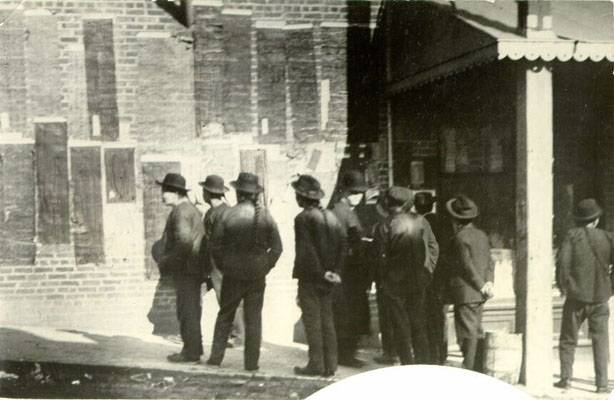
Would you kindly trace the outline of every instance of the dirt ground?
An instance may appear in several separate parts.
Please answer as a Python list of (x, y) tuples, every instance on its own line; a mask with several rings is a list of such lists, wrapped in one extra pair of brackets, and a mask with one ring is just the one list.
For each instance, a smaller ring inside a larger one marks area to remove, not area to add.
[(0, 364), (0, 396), (17, 398), (175, 398), (222, 399), (303, 399), (332, 382), (322, 379), (300, 379), (269, 377), (259, 375), (247, 376), (223, 376), (212, 374), (195, 374), (154, 370), (84, 366), (47, 363), (11, 362)]

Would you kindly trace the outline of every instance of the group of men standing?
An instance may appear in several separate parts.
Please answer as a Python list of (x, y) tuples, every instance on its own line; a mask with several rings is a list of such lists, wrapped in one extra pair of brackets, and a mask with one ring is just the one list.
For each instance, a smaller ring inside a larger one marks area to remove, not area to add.
[[(230, 183), (236, 190), (237, 204), (231, 208), (224, 200), (227, 191), (222, 178), (212, 174), (199, 184), (203, 187), (203, 197), (210, 207), (203, 219), (202, 214), (188, 198), (185, 178), (179, 174), (168, 173), (162, 181), (156, 181), (161, 186), (163, 203), (172, 207), (163, 234), (160, 254), (155, 257), (161, 271), (165, 270), (172, 276), (175, 284), (177, 314), (183, 346), (181, 352), (169, 355), (167, 359), (172, 362), (198, 362), (203, 354), (201, 326), (201, 287), (204, 282), (208, 289), (214, 289), (220, 306), (215, 326), (212, 348), (207, 364), (217, 366), (222, 363), (234, 323), (236, 330), (244, 326), (244, 366), (247, 371), (258, 371), (262, 329), (261, 314), (263, 305), (266, 275), (274, 267), (282, 252), (282, 245), (277, 226), (270, 214), (261, 204), (260, 195), (263, 190), (256, 175), (249, 173), (240, 173), (237, 179)], [(237, 310), (242, 303), (244, 313), (240, 315)]]
[[(480, 370), (476, 358), (478, 341), (482, 334), (482, 316), (484, 303), (493, 296), (494, 269), (487, 235), (472, 223), (479, 214), (478, 206), (464, 194), (456, 196), (445, 203), (445, 213), (433, 213), (435, 198), (428, 192), (413, 193), (407, 188), (394, 186), (380, 193), (376, 205), (366, 214), (364, 196), (368, 188), (362, 173), (349, 170), (340, 181), (340, 195), (328, 210), (319, 203), (325, 195), (317, 178), (303, 174), (292, 183), (301, 212), (295, 218), (295, 257), (293, 277), (298, 280), (298, 304), (301, 309), (309, 350), (309, 361), (305, 367), (295, 367), (295, 374), (333, 376), (338, 364), (358, 368), (364, 363), (355, 356), (360, 335), (369, 332), (368, 292), (372, 282), (376, 284), (383, 353), (376, 361), (391, 365), (399, 358), (401, 364), (444, 364), (447, 356), (446, 316), (449, 304), (453, 304), (456, 337), (463, 355), (463, 368)], [(177, 294), (177, 315), (184, 346), (181, 352), (167, 357), (172, 362), (197, 362), (203, 353), (201, 329), (201, 284), (214, 289), (220, 306), (208, 365), (221, 365), (232, 329), (245, 330), (245, 370), (257, 371), (261, 339), (261, 321), (266, 275), (274, 267), (282, 252), (282, 242), (275, 222), (260, 200), (263, 189), (256, 174), (242, 173), (231, 184), (236, 190), (237, 204), (231, 208), (225, 201), (226, 188), (221, 177), (212, 174), (202, 183), (203, 197), (210, 207), (204, 218), (187, 197), (186, 181), (180, 174), (168, 174), (160, 184), (164, 203), (173, 207), (164, 230), (162, 252), (156, 259), (160, 268), (173, 274)], [(598, 391), (607, 388), (607, 300), (612, 293), (609, 276), (614, 257), (611, 234), (595, 229), (602, 211), (590, 198), (579, 203), (576, 213), (578, 227), (569, 232), (559, 253), (557, 283), (566, 296), (561, 337), (561, 380), (556, 386), (568, 388), (579, 324), (587, 317), (593, 337)], [(243, 316), (236, 311), (243, 303)]]

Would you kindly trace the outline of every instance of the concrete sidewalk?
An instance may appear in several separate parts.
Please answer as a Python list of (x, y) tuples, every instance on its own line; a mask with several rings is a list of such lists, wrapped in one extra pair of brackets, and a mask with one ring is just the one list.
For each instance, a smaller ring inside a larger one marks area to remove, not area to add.
[[(180, 350), (180, 343), (153, 335), (118, 331), (80, 330), (16, 326), (0, 327), (0, 361), (27, 361), (31, 362), (123, 367), (175, 371), (197, 374), (215, 374), (232, 377), (247, 377), (253, 375), (243, 371), (243, 348), (228, 348), (222, 367), (207, 366), (204, 362), (200, 364), (174, 364), (166, 361), (166, 355)], [(260, 370), (256, 375), (294, 379), (322, 379), (297, 377), (293, 373), (293, 366), (303, 366), (307, 359), (306, 345), (285, 346), (269, 343), (263, 343), (261, 354)], [(571, 390), (564, 391), (553, 388), (543, 399), (607, 399), (607, 395), (598, 395), (594, 393), (592, 364), (592, 354), (590, 348), (578, 348), (574, 370), (576, 375)], [(340, 367), (334, 379), (329, 379), (330, 383), (355, 374), (382, 367), (372, 361), (378, 353), (377, 349), (361, 350), (358, 356), (367, 363), (361, 370)], [(461, 360), (459, 353), (453, 351), (449, 358), (449, 365), (458, 366)], [(553, 382), (559, 377), (553, 372)], [(204, 361), (210, 348), (206, 347)], [(554, 371), (559, 371), (557, 362)], [(555, 360), (559, 360), (555, 349)]]

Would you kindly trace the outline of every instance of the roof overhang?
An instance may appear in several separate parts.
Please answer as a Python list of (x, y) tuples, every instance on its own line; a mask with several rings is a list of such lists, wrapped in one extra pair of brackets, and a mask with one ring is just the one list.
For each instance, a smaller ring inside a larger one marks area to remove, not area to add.
[[(519, 34), (511, 24), (511, 15), (515, 6), (504, 2), (491, 5), (480, 2), (464, 2), (471, 10), (454, 10), (448, 6), (430, 7), (423, 6), (410, 16), (415, 18), (407, 23), (417, 24), (423, 14), (438, 19), (443, 24), (460, 24), (471, 29), (479, 36), (471, 35), (465, 30), (466, 35), (458, 37), (442, 34), (438, 36), (438, 42), (431, 41), (429, 45), (421, 47), (419, 51), (436, 53), (439, 57), (423, 57), (434, 62), (414, 69), (399, 80), (390, 82), (387, 87), (387, 93), (391, 95), (443, 78), (486, 63), (505, 60), (520, 61), (566, 62), (571, 61), (614, 62), (614, 29), (601, 26), (604, 21), (597, 18), (574, 20), (566, 15), (557, 19), (556, 31), (545, 31), (528, 37)], [(595, 33), (589, 27), (589, 22), (598, 25)], [(590, 11), (601, 18), (601, 8)], [(433, 46), (444, 48), (449, 52), (438, 51)]]

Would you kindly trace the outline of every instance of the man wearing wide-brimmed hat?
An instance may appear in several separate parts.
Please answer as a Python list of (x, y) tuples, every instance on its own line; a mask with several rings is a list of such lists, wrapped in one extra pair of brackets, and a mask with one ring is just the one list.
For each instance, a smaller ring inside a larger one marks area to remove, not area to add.
[(594, 199), (584, 199), (578, 203), (574, 211), (574, 216), (577, 226), (568, 231), (563, 241), (557, 257), (556, 283), (561, 292), (566, 298), (564, 304), (559, 348), (561, 371), (561, 380), (554, 385), (563, 389), (570, 388), (575, 348), (577, 343), (578, 331), (584, 320), (587, 318), (593, 346), (595, 380), (598, 393), (608, 393), (608, 355), (609, 351), (608, 324), (609, 315), (608, 300), (612, 294), (611, 273), (611, 266), (614, 262), (613, 238), (611, 234), (596, 227), (602, 214), (602, 210)]
[(243, 300), (245, 329), (244, 368), (248, 371), (258, 371), (262, 330), (262, 312), (266, 282), (265, 277), (276, 264), (282, 252), (282, 244), (277, 225), (268, 211), (260, 202), (260, 196), (264, 189), (260, 184), (258, 175), (241, 171), (237, 180), (230, 183), (235, 189), (237, 196), (237, 205), (227, 210), (219, 222), (215, 224), (210, 242), (210, 247), (215, 264), (224, 275), (221, 290), (221, 304), (216, 321), (212, 349), (207, 364), (219, 366), (224, 359), (225, 351), (233, 320), (238, 306)]
[(358, 343), (359, 334), (369, 334), (369, 309), (367, 291), (369, 275), (365, 261), (365, 249), (363, 239), (364, 233), (362, 225), (353, 209), (360, 204), (368, 187), (363, 173), (352, 169), (342, 176), (341, 185), (342, 196), (334, 206), (332, 210), (344, 229), (348, 239), (348, 256), (341, 271), (342, 284), (334, 291), (334, 314), (338, 345), (339, 365), (357, 368), (361, 367), (365, 364), (355, 357)]
[(309, 347), (309, 361), (305, 367), (295, 367), (294, 372), (299, 375), (313, 375), (334, 376), (337, 366), (337, 343), (332, 308), (332, 294), (334, 285), (340, 283), (339, 272), (344, 262), (347, 250), (346, 233), (332, 211), (323, 208), (319, 202), (325, 195), (317, 179), (309, 175), (301, 175), (292, 185), (295, 191), (297, 204), (303, 209), (294, 219), (295, 237), (295, 259), (292, 277), (298, 280), (298, 299), (302, 314), (302, 318)]
[(397, 351), (402, 365), (418, 363), (423, 364), (430, 362), (430, 354), (427, 333), (427, 324), (425, 311), (426, 291), (432, 279), (432, 270), (426, 262), (428, 256), (424, 238), (432, 236), (429, 223), (416, 214), (408, 212), (412, 205), (412, 194), (410, 189), (393, 185), (386, 193), (384, 203), (389, 216), (386, 221), (378, 223), (375, 230), (375, 245), (378, 257), (378, 273), (379, 289), (382, 293), (393, 323), (394, 335), (397, 345)]
[(199, 361), (203, 352), (201, 328), (200, 324), (202, 311), (201, 304), (202, 265), (199, 255), (204, 229), (202, 223), (202, 215), (188, 199), (185, 178), (179, 174), (169, 172), (162, 181), (155, 181), (162, 188), (162, 198), (165, 205), (173, 208), (167, 220), (163, 236), (164, 249), (158, 262), (160, 269), (168, 271), (172, 274), (175, 283), (177, 315), (179, 321), (181, 337), (184, 343), (182, 351), (168, 356), (167, 359), (172, 362), (192, 362)]
[[(223, 217), (223, 213), (230, 208), (225, 199), (225, 194), (229, 189), (224, 185), (224, 180), (221, 176), (212, 174), (207, 176), (205, 180), (198, 183), (202, 188), (203, 199), (210, 207), (205, 214), (204, 221), (204, 228), (205, 234), (202, 247), (204, 255), (202, 257), (205, 261), (205, 274), (210, 278), (210, 282), (214, 290), (218, 304), (221, 305), (221, 288), (223, 276), (219, 268), (217, 268), (208, 248), (215, 224)], [(242, 308), (240, 305), (235, 314), (231, 334), (232, 342), (228, 341), (228, 346), (241, 345), (243, 341), (243, 323)]]
[(473, 220), (480, 214), (477, 206), (471, 199), (464, 195), (459, 195), (446, 202), (446, 209), (452, 219), (453, 226), (455, 233), (444, 253), (441, 266), (446, 269), (445, 273), (447, 280), (447, 294), (454, 305), (454, 319), (457, 340), (463, 354), (463, 367), (472, 370), (478, 369), (476, 358), (478, 339), (483, 335), (482, 328), (482, 316), (484, 303), (493, 296), (494, 266), (490, 254), (490, 247), (487, 235), (475, 226)]
[[(431, 356), (433, 364), (444, 365), (447, 358), (448, 341), (447, 340), (447, 315), (449, 306), (443, 300), (443, 288), (445, 281), (444, 268), (439, 268), (437, 260), (431, 258), (428, 262), (435, 262), (434, 268), (433, 281), (428, 290), (427, 297), (427, 322), (429, 334), (429, 343)], [(441, 215), (441, 211), (437, 214), (433, 212), (434, 206), (437, 199), (431, 192), (425, 191), (421, 191), (414, 194), (414, 207), (417, 213), (427, 220), (434, 234), (438, 247), (439, 252), (445, 251), (446, 244), (452, 237), (452, 226), (449, 220)]]

